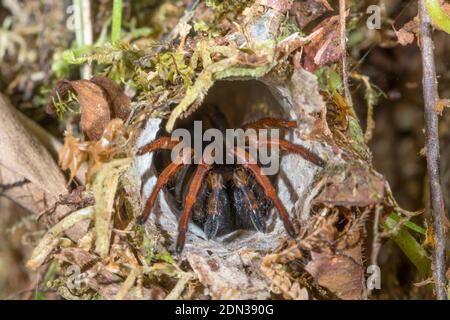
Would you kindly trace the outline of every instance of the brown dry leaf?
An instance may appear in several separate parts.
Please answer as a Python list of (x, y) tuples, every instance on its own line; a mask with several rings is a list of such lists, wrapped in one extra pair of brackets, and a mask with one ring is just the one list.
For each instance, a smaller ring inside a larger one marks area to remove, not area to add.
[[(327, 289), (341, 299), (361, 299), (363, 295), (364, 289), (363, 281), (364, 277), (364, 272), (362, 263), (362, 237), (365, 218), (366, 215), (362, 214), (357, 217), (351, 215), (343, 220), (341, 214), (337, 213), (324, 217), (317, 217), (315, 222), (312, 220), (307, 229), (306, 236), (302, 239), (301, 246), (309, 248), (311, 255), (311, 261), (306, 265), (305, 270), (313, 276), (317, 284)], [(343, 221), (347, 221), (345, 226), (341, 232), (337, 228)]]
[(419, 31), (419, 22), (418, 17), (415, 17), (415, 18), (407, 23), (399, 30), (398, 31), (394, 29), (395, 32), (398, 39), (398, 42), (403, 46), (405, 46), (413, 43), (414, 41), (415, 36), (417, 36)]
[(346, 254), (350, 256), (325, 253), (320, 253), (312, 252), (311, 257), (311, 262), (309, 262), (305, 269), (313, 276), (319, 285), (328, 289), (341, 299), (350, 300), (361, 299), (363, 292), (363, 279), (364, 275), (362, 266), (353, 260), (361, 261), (361, 246), (356, 246), (351, 252), (347, 251)]
[[(105, 298), (109, 300), (114, 300), (117, 296), (121, 289), (123, 279), (115, 274), (106, 270), (102, 270), (93, 277), (89, 277), (87, 281), (87, 286), (99, 293)], [(159, 285), (152, 284), (151, 288), (141, 288), (134, 287), (125, 295), (124, 299), (131, 299), (154, 300), (161, 300), (165, 298), (166, 292)]]
[(70, 89), (76, 94), (81, 110), (81, 127), (88, 140), (99, 140), (106, 126), (112, 118), (118, 118), (126, 120), (130, 111), (130, 105), (131, 101), (122, 91), (120, 87), (110, 79), (101, 76), (97, 76), (89, 80), (84, 80), (70, 81), (64, 80), (60, 81), (56, 84), (50, 97), (47, 107), (47, 111), (52, 111), (54, 107), (54, 103), (57, 99), (66, 97)]
[(339, 20), (339, 16), (333, 16), (321, 22), (313, 31), (322, 29), (321, 35), (317, 37), (309, 44), (304, 47), (304, 60), (303, 65), (306, 70), (313, 72), (324, 65), (333, 63), (339, 61), (342, 57), (344, 53), (340, 45)]
[(442, 115), (444, 110), (445, 109), (450, 107), (450, 99), (439, 99), (436, 104), (435, 108), (435, 112), (439, 114), (440, 115)]
[(298, 119), (302, 119), (303, 127), (309, 129), (310, 134), (317, 126), (322, 128), (322, 134), (327, 135), (329, 131), (324, 115), (326, 114), (326, 105), (322, 96), (319, 92), (319, 87), (317, 77), (313, 74), (302, 68), (295, 69), (295, 70), (288, 84), (298, 118)]
[[(59, 151), (59, 163), (62, 169), (70, 171), (70, 179), (71, 181), (76, 175), (78, 179), (83, 178), (81, 181), (90, 181), (93, 176), (101, 167), (103, 163), (110, 161), (123, 145), (128, 137), (127, 133), (124, 129), (123, 121), (117, 118), (110, 121), (105, 127), (100, 139), (96, 141), (80, 141), (80, 139), (73, 136), (69, 128), (65, 133), (65, 138), (63, 147)], [(88, 162), (86, 167), (83, 167), (86, 161)]]
[(292, 5), (291, 1), (287, 0), (260, 0), (260, 4), (269, 7), (278, 11), (284, 13), (290, 10), (292, 6)]
[(95, 264), (100, 261), (99, 257), (84, 250), (79, 248), (62, 248), (57, 254), (53, 255), (54, 259), (66, 262), (70, 264), (79, 266), (82, 272), (90, 268)]
[(23, 207), (36, 214), (48, 208), (56, 202), (59, 195), (66, 192), (66, 181), (61, 171), (47, 150), (36, 137), (28, 131), (22, 123), (18, 112), (9, 103), (4, 97), (0, 95), (0, 140), (2, 143), (2, 151), (0, 154), (0, 192), (14, 201)]
[(109, 101), (110, 109), (112, 113), (112, 118), (118, 118), (126, 121), (130, 113), (131, 109), (131, 100), (128, 96), (124, 94), (122, 89), (117, 83), (110, 79), (106, 77), (100, 76), (94, 76), (91, 81), (99, 86), (107, 93), (107, 97)]
[(396, 35), (398, 39), (398, 42), (403, 46), (405, 46), (413, 43), (414, 41), (414, 34), (405, 30), (404, 28), (403, 28), (398, 31), (395, 30)]
[(58, 157), (60, 166), (64, 171), (69, 170), (70, 174), (69, 182), (71, 182), (77, 174), (79, 170), (83, 163), (87, 160), (88, 156), (87, 151), (87, 143), (81, 142), (79, 138), (74, 137), (71, 128), (65, 131), (64, 145), (59, 151)]
[(322, 16), (325, 12), (334, 10), (326, 0), (319, 0), (321, 1), (313, 0), (308, 0), (306, 1), (297, 1), (293, 3), (291, 12), (296, 18), (296, 20), (301, 29), (303, 28), (311, 22)]
[(245, 272), (246, 267), (245, 263), (246, 257), (244, 253), (226, 258), (222, 258), (217, 256), (206, 256), (193, 252), (189, 252), (187, 258), (192, 268), (197, 275), (200, 282), (208, 288), (213, 299), (256, 299), (254, 298), (264, 299), (268, 299), (267, 285), (266, 281), (261, 277), (256, 274), (249, 275)]
[(336, 168), (335, 172), (330, 172), (327, 176), (324, 189), (314, 201), (314, 203), (324, 204), (336, 206), (345, 206), (366, 207), (380, 202), (384, 198), (385, 190), (385, 182), (383, 178), (373, 173), (368, 169), (357, 163), (349, 163), (347, 169), (341, 168)]
[[(100, 264), (100, 258), (96, 255), (79, 248), (63, 248), (59, 253), (54, 255), (53, 258), (79, 267), (81, 272), (85, 272), (87, 276), (86, 279), (85, 284), (89, 287), (100, 293), (104, 298), (112, 300), (115, 299), (121, 288), (122, 280), (119, 276), (107, 270)], [(153, 284), (151, 288), (144, 288), (140, 291), (134, 287), (126, 293), (124, 298), (129, 299), (134, 299), (138, 298), (148, 300), (159, 299), (164, 299), (166, 295), (165, 291), (157, 285)]]

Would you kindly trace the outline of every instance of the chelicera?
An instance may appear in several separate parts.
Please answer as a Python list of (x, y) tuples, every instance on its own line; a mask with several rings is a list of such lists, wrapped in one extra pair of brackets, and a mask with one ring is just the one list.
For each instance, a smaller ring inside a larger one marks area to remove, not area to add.
[[(206, 237), (211, 239), (238, 229), (251, 229), (261, 232), (266, 232), (266, 220), (271, 208), (275, 207), (284, 225), (286, 232), (292, 237), (296, 237), (296, 232), (287, 211), (279, 197), (271, 179), (262, 172), (262, 167), (255, 161), (249, 161), (251, 157), (247, 149), (240, 147), (235, 147), (230, 151), (240, 164), (216, 164), (204, 159), (198, 164), (187, 164), (189, 159), (194, 156), (194, 149), (183, 148), (176, 161), (170, 161), (168, 165), (161, 169), (156, 184), (146, 202), (143, 212), (138, 221), (143, 224), (148, 220), (159, 193), (163, 188), (169, 189), (178, 200), (181, 213), (179, 220), (176, 247), (177, 253), (181, 253), (184, 247), (189, 221), (192, 220), (203, 227)], [(317, 155), (304, 147), (282, 139), (256, 139), (257, 148), (264, 146), (269, 147), (276, 145), (280, 151), (295, 154), (322, 168), (326, 162)], [(147, 144), (138, 150), (138, 154), (170, 152), (181, 142), (168, 136), (162, 136)], [(242, 129), (276, 129), (285, 130), (297, 127), (297, 122), (270, 118), (264, 118), (258, 121), (245, 125)]]

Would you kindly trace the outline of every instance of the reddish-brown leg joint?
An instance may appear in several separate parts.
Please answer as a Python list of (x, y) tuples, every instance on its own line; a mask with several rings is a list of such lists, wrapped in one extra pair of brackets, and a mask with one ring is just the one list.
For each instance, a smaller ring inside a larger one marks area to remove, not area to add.
[(172, 163), (166, 167), (163, 171), (159, 177), (153, 190), (151, 194), (147, 200), (143, 213), (138, 219), (138, 223), (142, 224), (147, 221), (151, 213), (153, 207), (158, 195), (159, 191), (167, 184), (170, 179), (177, 171), (183, 164), (182, 163), (176, 164), (178, 163)]
[(194, 176), (191, 183), (187, 194), (185, 200), (183, 212), (179, 222), (179, 226), (178, 235), (176, 246), (176, 250), (179, 254), (183, 251), (185, 243), (186, 233), (191, 215), (192, 208), (196, 202), (198, 193), (201, 187), (203, 181), (205, 177), (211, 168), (209, 165), (203, 164), (199, 164), (197, 168)]
[(162, 137), (158, 139), (147, 144), (141, 148), (139, 150), (136, 154), (140, 156), (145, 154), (153, 152), (159, 149), (167, 150), (171, 150), (181, 142), (177, 140), (172, 140), (171, 137)]
[(250, 159), (242, 165), (247, 169), (252, 172), (256, 180), (261, 186), (263, 188), (266, 195), (271, 200), (278, 211), (279, 215), (283, 222), (285, 228), (287, 232), (291, 237), (295, 238), (296, 234), (295, 230), (290, 220), (289, 215), (283, 204), (277, 195), (276, 191), (268, 177), (261, 172), (261, 168), (251, 160), (251, 156), (242, 148), (235, 148), (234, 151), (236, 156), (241, 159)]
[(298, 124), (294, 121), (289, 121), (271, 118), (264, 118), (259, 120), (245, 125), (243, 129), (273, 129), (271, 128), (289, 129), (296, 128)]
[(259, 146), (264, 145), (279, 145), (280, 149), (287, 152), (299, 155), (306, 160), (320, 167), (324, 167), (326, 163), (324, 160), (314, 153), (302, 146), (294, 144), (282, 139), (271, 139), (267, 140), (262, 140), (258, 142)]

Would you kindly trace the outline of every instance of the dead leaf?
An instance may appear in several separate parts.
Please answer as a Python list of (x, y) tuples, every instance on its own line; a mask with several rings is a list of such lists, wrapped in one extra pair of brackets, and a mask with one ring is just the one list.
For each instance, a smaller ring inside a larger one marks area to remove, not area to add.
[[(326, 288), (338, 296), (340, 299), (349, 300), (361, 299), (363, 291), (363, 270), (362, 266), (358, 264), (350, 257), (342, 255), (334, 255), (327, 253), (320, 253), (312, 252), (311, 257), (311, 262), (309, 262), (305, 269), (313, 276), (319, 285)], [(353, 250), (358, 259), (360, 259), (361, 247), (359, 246)]]
[(52, 111), (54, 108), (54, 101), (60, 98), (64, 99), (71, 89), (77, 97), (81, 111), (81, 127), (88, 140), (99, 140), (106, 126), (112, 118), (119, 118), (125, 121), (129, 114), (131, 101), (122, 91), (120, 87), (110, 79), (100, 76), (96, 76), (90, 80), (83, 80), (71, 81), (63, 80), (56, 83), (48, 102), (47, 111)]
[[(339, 212), (324, 217), (319, 216), (306, 227), (306, 233), (301, 242), (301, 246), (309, 249), (311, 255), (311, 259), (304, 269), (312, 275), (316, 282), (321, 286), (327, 289), (341, 299), (347, 300), (352, 299), (361, 299), (364, 291), (364, 286), (363, 282), (364, 276), (361, 235), (363, 232), (365, 217), (365, 213), (358, 216), (350, 215), (347, 219), (343, 219), (344, 212)], [(342, 226), (338, 225), (345, 223), (341, 232)]]
[(326, 105), (322, 95), (320, 95), (317, 76), (300, 67), (299, 69), (295, 69), (288, 85), (291, 92), (291, 96), (293, 97), (293, 102), (298, 119), (301, 119), (302, 123), (302, 128), (308, 128), (308, 134), (311, 133), (317, 125), (322, 128), (322, 134), (326, 135), (329, 131), (325, 119), (324, 115), (326, 115)]
[(287, 0), (260, 0), (260, 4), (269, 7), (278, 11), (282, 13), (284, 13), (290, 10), (292, 5), (291, 1)]
[(46, 148), (40, 142), (37, 137), (30, 133), (21, 122), (19, 114), (1, 94), (0, 96), (0, 140), (2, 143), (2, 151), (0, 154), (0, 192), (30, 211), (36, 214), (46, 209), (56, 202), (59, 195), (66, 192), (66, 184), (65, 179), (61, 171)]
[(349, 163), (347, 169), (343, 168), (336, 168), (335, 172), (330, 172), (327, 176), (326, 181), (326, 185), (320, 194), (313, 202), (318, 203), (337, 206), (345, 206), (366, 207), (380, 202), (384, 197), (384, 190), (385, 182), (383, 178), (374, 174), (368, 169), (363, 166), (356, 163)]
[(222, 258), (218, 256), (205, 256), (193, 252), (189, 252), (187, 258), (192, 268), (197, 275), (201, 283), (209, 288), (210, 293), (213, 299), (255, 299), (255, 297), (262, 299), (268, 298), (267, 285), (266, 281), (261, 277), (256, 274), (247, 274), (244, 264), (245, 258), (245, 253), (226, 258)]
[(131, 100), (128, 96), (124, 94), (122, 89), (117, 83), (110, 79), (106, 77), (100, 76), (95, 76), (90, 80), (99, 86), (106, 92), (112, 114), (112, 118), (120, 118), (125, 122), (130, 114), (131, 108)]
[(340, 45), (339, 21), (339, 16), (334, 16), (323, 21), (312, 30), (314, 31), (322, 29), (321, 35), (317, 37), (309, 44), (304, 47), (304, 59), (303, 66), (307, 71), (313, 72), (324, 65), (333, 63), (339, 61), (342, 57), (344, 53)]
[(439, 114), (440, 115), (442, 115), (444, 110), (445, 109), (449, 107), (450, 107), (450, 99), (439, 99), (436, 104), (435, 107), (435, 112)]
[(326, 0), (316, 1), (318, 0), (308, 0), (306, 1), (297, 1), (293, 3), (291, 11), (296, 18), (296, 20), (301, 29), (307, 26), (311, 22), (322, 16), (325, 12), (334, 10)]
[(399, 44), (403, 46), (405, 46), (413, 43), (414, 41), (415, 36), (418, 36), (419, 32), (419, 22), (418, 17), (416, 17), (410, 21), (403, 26), (400, 30), (394, 30), (398, 39)]

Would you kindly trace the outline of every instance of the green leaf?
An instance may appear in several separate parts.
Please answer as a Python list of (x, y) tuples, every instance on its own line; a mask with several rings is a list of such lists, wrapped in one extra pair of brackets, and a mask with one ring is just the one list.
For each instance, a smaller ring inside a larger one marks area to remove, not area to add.
[(439, 0), (426, 0), (426, 6), (428, 14), (429, 14), (431, 19), (435, 25), (436, 25), (447, 33), (450, 34), (450, 18), (447, 14), (442, 8), (440, 4)]
[[(404, 224), (405, 227), (425, 236), (426, 236), (427, 232), (427, 230), (410, 221), (406, 221)], [(401, 219), (399, 215), (394, 212), (388, 217), (398, 223), (400, 220)]]

